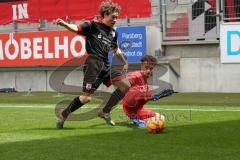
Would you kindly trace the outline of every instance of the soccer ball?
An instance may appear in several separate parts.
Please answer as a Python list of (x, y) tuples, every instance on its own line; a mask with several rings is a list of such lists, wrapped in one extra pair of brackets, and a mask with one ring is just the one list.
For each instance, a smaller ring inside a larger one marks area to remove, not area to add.
[(150, 119), (149, 120), (147, 123), (147, 128), (149, 133), (157, 134), (163, 132), (163, 131), (165, 127), (164, 119), (161, 115), (161, 119), (160, 117), (154, 117)]
[(147, 128), (149, 133), (154, 133), (155, 134), (163, 132), (164, 128), (164, 121), (162, 120), (157, 120), (155, 121), (149, 121), (147, 124)]

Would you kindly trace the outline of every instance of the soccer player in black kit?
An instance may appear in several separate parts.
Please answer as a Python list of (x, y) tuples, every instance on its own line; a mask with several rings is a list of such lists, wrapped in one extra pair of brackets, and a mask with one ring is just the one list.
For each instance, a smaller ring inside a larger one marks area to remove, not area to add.
[(126, 92), (129, 88), (131, 86), (129, 82), (120, 72), (112, 70), (110, 68), (108, 57), (109, 50), (112, 50), (113, 52), (122, 63), (123, 65), (123, 72), (127, 72), (128, 68), (128, 64), (123, 55), (121, 51), (118, 47), (117, 40), (117, 32), (113, 28), (116, 22), (121, 9), (118, 4), (114, 3), (110, 0), (106, 0), (100, 4), (99, 12), (102, 19), (88, 22), (85, 22), (78, 26), (74, 24), (70, 24), (61, 19), (57, 19), (56, 22), (59, 25), (64, 27), (70, 31), (84, 36), (86, 37), (86, 50), (89, 55), (85, 62), (84, 67), (83, 94), (73, 100), (66, 109), (63, 110), (59, 115), (57, 120), (56, 127), (60, 129), (63, 128), (64, 122), (67, 118), (70, 113), (73, 112), (85, 104), (91, 101), (93, 92), (100, 86), (101, 82), (102, 83), (109, 87), (112, 83), (117, 88), (112, 94), (110, 98), (104, 108), (100, 112), (99, 110), (98, 116), (102, 118), (109, 124), (114, 126), (115, 124), (111, 119), (110, 112), (113, 107), (123, 98)]

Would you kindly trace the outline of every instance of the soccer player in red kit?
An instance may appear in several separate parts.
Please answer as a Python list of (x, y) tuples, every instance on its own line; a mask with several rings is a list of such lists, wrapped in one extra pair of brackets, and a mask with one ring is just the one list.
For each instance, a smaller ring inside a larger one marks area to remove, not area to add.
[(148, 56), (144, 56), (141, 60), (141, 70), (132, 72), (128, 74), (127, 78), (131, 84), (131, 86), (127, 93), (126, 93), (124, 98), (122, 102), (123, 109), (125, 113), (129, 118), (131, 120), (140, 126), (145, 126), (146, 123), (149, 118), (153, 117), (157, 117), (163, 119), (164, 117), (148, 109), (145, 109), (144, 106), (148, 101), (154, 101), (167, 96), (171, 95), (174, 91), (171, 89), (166, 89), (156, 94), (150, 91), (149, 90), (147, 79), (152, 76), (154, 67), (157, 63), (157, 59), (152, 56), (146, 55)]

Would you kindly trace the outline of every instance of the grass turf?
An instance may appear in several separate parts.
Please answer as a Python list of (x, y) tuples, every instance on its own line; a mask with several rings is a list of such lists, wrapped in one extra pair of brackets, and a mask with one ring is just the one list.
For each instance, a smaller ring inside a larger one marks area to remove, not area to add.
[[(32, 160), (41, 159), (48, 160), (106, 159), (172, 159), (176, 160), (189, 159), (195, 160), (202, 159), (239, 159), (240, 121), (240, 112), (227, 111), (215, 112), (206, 111), (202, 112), (183, 110), (161, 110), (167, 119), (166, 123), (167, 127), (163, 134), (156, 135), (147, 133), (146, 129), (139, 129), (128, 123), (123, 115), (122, 111), (119, 107), (113, 111), (113, 118), (117, 121), (117, 126), (113, 127), (106, 125), (102, 120), (97, 118), (86, 121), (66, 122), (65, 129), (59, 130), (55, 130), (54, 104), (65, 98), (53, 98), (54, 93), (36, 93), (30, 97), (22, 96), (23, 92), (14, 94), (0, 94), (0, 151), (1, 159), (6, 160)], [(199, 108), (223, 108), (227, 110), (229, 105), (233, 108), (239, 108), (237, 101), (236, 94), (213, 94), (196, 93), (192, 94), (178, 94), (170, 98), (165, 99), (147, 107), (159, 106), (163, 108), (169, 108), (172, 103), (175, 107), (189, 105), (195, 106), (199, 104)], [(79, 109), (78, 113), (87, 112), (89, 108)], [(208, 102), (210, 94), (213, 98), (213, 102)], [(41, 102), (47, 107), (42, 109)], [(228, 97), (226, 102), (222, 97)], [(25, 106), (33, 106), (30, 108), (25, 108)], [(194, 103), (189, 103), (195, 98)], [(199, 96), (204, 98), (198, 99)]]
[[(157, 104), (170, 105), (185, 105), (216, 106), (240, 106), (240, 93), (178, 93), (169, 97), (162, 99), (157, 102)], [(12, 105), (13, 104), (17, 103), (18, 104), (55, 104), (60, 101), (66, 99), (71, 99), (76, 96), (74, 95), (64, 95), (64, 97), (58, 96), (58, 94), (54, 92), (36, 92), (32, 93), (32, 96), (26, 96), (27, 94), (28, 93), (18, 92), (16, 93), (0, 93), (0, 104), (7, 103), (5, 104), (9, 104), (10, 101)], [(99, 101), (95, 99), (92, 103), (99, 103)], [(149, 104), (156, 104), (156, 102), (149, 102)]]

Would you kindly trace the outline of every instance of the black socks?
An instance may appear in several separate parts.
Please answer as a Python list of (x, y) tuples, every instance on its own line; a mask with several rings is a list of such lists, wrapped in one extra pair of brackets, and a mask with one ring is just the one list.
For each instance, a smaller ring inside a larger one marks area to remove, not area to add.
[(74, 99), (69, 105), (65, 110), (64, 108), (64, 111), (62, 113), (63, 118), (67, 119), (65, 118), (67, 118), (69, 114), (73, 112), (79, 108), (83, 105), (85, 104), (81, 103), (80, 99), (78, 98), (80, 97), (78, 97), (74, 98)]
[(112, 109), (118, 102), (124, 98), (125, 94), (126, 93), (123, 93), (120, 89), (116, 89), (112, 94), (110, 98), (107, 103), (103, 109), (104, 114), (105, 113), (109, 113)]

